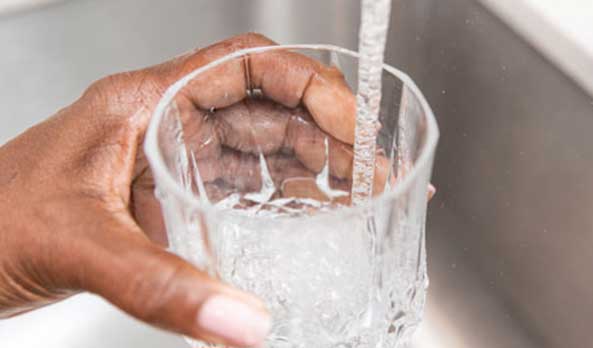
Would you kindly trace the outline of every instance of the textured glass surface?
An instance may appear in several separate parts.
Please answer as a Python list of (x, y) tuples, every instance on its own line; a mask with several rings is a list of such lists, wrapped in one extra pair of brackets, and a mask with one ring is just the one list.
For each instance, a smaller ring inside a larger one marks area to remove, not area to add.
[[(427, 284), (424, 236), (427, 189), (438, 132), (431, 113), (415, 86), (402, 74), (393, 69), (383, 72), (383, 96), (380, 114), (381, 127), (376, 145), (389, 164), (392, 180), (386, 184), (381, 195), (362, 207), (351, 208), (344, 196), (349, 190), (348, 183), (337, 180), (329, 182), (324, 168), (304, 178), (300, 170), (287, 171), (295, 152), (284, 151), (279, 155), (270, 155), (268, 149), (247, 153), (233, 152), (234, 160), (253, 169), (242, 173), (240, 166), (214, 180), (210, 180), (208, 172), (213, 160), (227, 167), (228, 149), (211, 150), (216, 140), (204, 131), (224, 119), (224, 110), (209, 110), (199, 130), (191, 125), (195, 112), (178, 103), (177, 92), (190, 88), (192, 81), (217, 68), (213, 67), (197, 73), (170, 89), (157, 110), (147, 137), (146, 149), (156, 181), (157, 193), (165, 218), (170, 250), (222, 280), (259, 296), (266, 302), (272, 314), (273, 324), (266, 347), (403, 347), (422, 319)], [(293, 49), (340, 68), (349, 82), (356, 81), (356, 56), (347, 51), (329, 46)], [(286, 192), (287, 181), (307, 179), (330, 199), (294, 198)], [(311, 122), (304, 107), (279, 110), (294, 122)], [(321, 133), (317, 146), (327, 146), (327, 136)], [(257, 121), (246, 124), (256, 132), (262, 131)], [(242, 56), (238, 54), (219, 64), (230, 64)], [(255, 103), (266, 102), (256, 93), (250, 97)], [(196, 346), (204, 346), (202, 342), (192, 342)], [(272, 111), (282, 107), (271, 105)]]

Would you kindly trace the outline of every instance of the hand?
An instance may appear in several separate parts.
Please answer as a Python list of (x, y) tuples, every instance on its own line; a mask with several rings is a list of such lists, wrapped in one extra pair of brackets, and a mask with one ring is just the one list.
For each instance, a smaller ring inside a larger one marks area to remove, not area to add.
[[(9, 316), (59, 300), (80, 291), (89, 291), (102, 296), (131, 315), (154, 325), (205, 340), (233, 346), (256, 346), (263, 340), (269, 328), (269, 315), (260, 300), (212, 279), (202, 272), (150, 240), (164, 241), (164, 229), (158, 204), (153, 195), (154, 183), (140, 146), (152, 111), (166, 87), (189, 72), (237, 49), (275, 44), (261, 35), (244, 34), (147, 69), (110, 76), (95, 83), (74, 103), (0, 148), (0, 315)], [(288, 170), (297, 170), (306, 177), (319, 171), (325, 157), (322, 146), (311, 147), (312, 140), (330, 136), (331, 172), (334, 178), (347, 180), (352, 160), (355, 102), (339, 71), (298, 54), (277, 51), (253, 56), (249, 66), (252, 84), (261, 89), (267, 98), (277, 103), (245, 100), (244, 64), (228, 64), (216, 73), (218, 83), (212, 83), (206, 77), (195, 80), (176, 102), (196, 117), (184, 120), (188, 144), (207, 135), (217, 140), (205, 153), (221, 158), (203, 169), (206, 180), (228, 176), (229, 170), (247, 170), (249, 165), (221, 150), (221, 145), (251, 154), (257, 145), (266, 149), (274, 177), (281, 181)], [(271, 125), (262, 141), (253, 141), (240, 125), (243, 121), (256, 124), (261, 121)], [(297, 159), (288, 165), (274, 162), (280, 143), (294, 150)], [(385, 180), (386, 166), (380, 161), (376, 173), (378, 188)], [(217, 121), (209, 121), (202, 115), (211, 107), (219, 108)], [(286, 195), (291, 190), (302, 191), (298, 184), (296, 188), (285, 187)], [(297, 116), (306, 122), (293, 122)], [(292, 109), (301, 103), (306, 108)]]

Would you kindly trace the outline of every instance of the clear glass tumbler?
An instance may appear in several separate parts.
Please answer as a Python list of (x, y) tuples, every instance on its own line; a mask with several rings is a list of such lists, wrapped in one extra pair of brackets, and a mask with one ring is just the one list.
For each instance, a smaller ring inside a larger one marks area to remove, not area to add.
[[(151, 165), (167, 231), (170, 250), (222, 280), (263, 298), (272, 314), (272, 329), (265, 346), (275, 348), (304, 347), (403, 347), (421, 321), (427, 285), (425, 250), (425, 223), (428, 187), (438, 135), (436, 121), (421, 92), (407, 75), (387, 65), (383, 66), (380, 128), (377, 139), (378, 157), (386, 179), (376, 184), (374, 197), (365, 204), (352, 207), (349, 202), (350, 176), (352, 162), (333, 163), (331, 157), (341, 149), (351, 154), (351, 148), (320, 129), (304, 106), (289, 108), (271, 102), (266, 94), (275, 94), (250, 80), (249, 62), (263, 61), (280, 52), (307, 56), (325, 65), (338, 68), (352, 91), (357, 89), (358, 56), (355, 52), (331, 45), (293, 45), (262, 47), (242, 50), (226, 56), (197, 69), (170, 86), (157, 106), (146, 136), (145, 151)], [(245, 99), (234, 113), (228, 111), (237, 106), (205, 109), (199, 102), (187, 103), (188, 97), (196, 99), (208, 90), (196, 90), (201, 83), (226, 88), (221, 70), (238, 69), (245, 73)], [(272, 145), (273, 118), (286, 118), (283, 143)], [(318, 158), (316, 165), (304, 164), (303, 156)], [(249, 129), (252, 137), (242, 138), (231, 135)], [(292, 82), (289, 75), (280, 85)], [(207, 344), (193, 341), (194, 346)]]

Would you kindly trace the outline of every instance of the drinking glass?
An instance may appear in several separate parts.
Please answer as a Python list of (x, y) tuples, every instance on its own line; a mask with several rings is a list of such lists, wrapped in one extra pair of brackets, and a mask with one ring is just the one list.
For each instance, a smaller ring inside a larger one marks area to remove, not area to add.
[[(376, 196), (363, 204), (351, 206), (349, 202), (349, 177), (336, 178), (327, 168), (332, 152), (326, 149), (340, 142), (316, 127), (305, 107), (285, 108), (268, 101), (262, 91), (251, 87), (246, 92), (247, 103), (265, 103), (268, 108), (281, 111), (274, 117), (286, 117), (309, 126), (316, 138), (301, 147), (300, 154), (324, 150), (321, 165), (314, 169), (301, 165), (297, 151), (289, 148), (271, 154), (260, 131), (266, 122), (247, 122), (241, 127), (251, 127), (255, 139), (251, 150), (242, 152), (234, 150), (230, 140), (213, 137), (205, 129), (224, 118), (225, 109), (200, 110), (198, 105), (182, 105), (183, 96), (191, 95), (194, 82), (201, 80), (225, 88), (218, 73), (225, 67), (240, 68), (246, 60), (283, 51), (304, 55), (340, 70), (354, 94), (357, 88), (358, 53), (330, 45), (286, 45), (245, 49), (225, 56), (197, 69), (170, 86), (158, 104), (148, 129), (144, 147), (155, 181), (155, 194), (160, 202), (168, 236), (169, 250), (223, 281), (262, 298), (272, 315), (272, 328), (264, 345), (272, 348), (305, 347), (310, 348), (403, 347), (421, 321), (428, 282), (426, 271), (425, 236), (427, 192), (438, 135), (436, 121), (423, 95), (407, 75), (385, 64), (382, 71), (382, 94), (376, 152), (387, 169), (386, 181), (375, 188)], [(209, 171), (216, 165), (224, 174), (212, 175)], [(188, 340), (195, 346), (203, 346), (207, 343)]]

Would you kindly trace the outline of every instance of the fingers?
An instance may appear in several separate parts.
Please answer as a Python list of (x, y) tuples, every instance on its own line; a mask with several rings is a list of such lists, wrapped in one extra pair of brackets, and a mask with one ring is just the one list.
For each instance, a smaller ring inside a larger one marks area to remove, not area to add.
[[(186, 88), (181, 91), (198, 107), (207, 110), (213, 107), (217, 108), (231, 105), (245, 97), (247, 88), (245, 74), (245, 64), (243, 59), (234, 59), (207, 71), (193, 79)], [(169, 85), (198, 68), (236, 51), (247, 48), (265, 46), (276, 45), (276, 43), (260, 34), (247, 33), (227, 39), (177, 58), (153, 68), (159, 76), (165, 77), (165, 83)]]
[(436, 187), (433, 185), (429, 183), (428, 188), (428, 201), (432, 200), (432, 199), (436, 193)]
[[(281, 190), (282, 197), (304, 198), (308, 198), (323, 202), (332, 202), (346, 205), (350, 204), (350, 195), (336, 196), (332, 197), (322, 190), (315, 179), (311, 178), (291, 178), (286, 180), (282, 183)], [(334, 190), (340, 190), (346, 192), (350, 192), (350, 187), (349, 183), (342, 181), (338, 181), (332, 180), (331, 188)]]
[(255, 86), (261, 88), (264, 94), (273, 100), (289, 107), (295, 107), (302, 101), (309, 111), (321, 129), (345, 143), (354, 144), (354, 134), (356, 105), (355, 98), (338, 68), (325, 66), (319, 62), (298, 53), (283, 51), (273, 51), (250, 56), (251, 77)]
[[(351, 180), (353, 162), (354, 154), (352, 146), (329, 136), (318, 128), (311, 120), (306, 111), (302, 110), (296, 116), (291, 118), (287, 127), (287, 134), (284, 146), (294, 151), (295, 156), (302, 162), (305, 167), (315, 173), (319, 173), (328, 160), (330, 174), (338, 179)], [(378, 153), (376, 157), (374, 181), (374, 195), (383, 192), (387, 178), (390, 172), (390, 160)]]
[(329, 68), (320, 73), (314, 75), (309, 86), (304, 95), (303, 101), (309, 111), (321, 129), (343, 142), (350, 144), (354, 144), (354, 139), (356, 112), (356, 100), (350, 89), (347, 85), (343, 76), (337, 68)]
[(100, 295), (133, 316), (156, 326), (208, 341), (236, 347), (258, 346), (262, 343), (269, 329), (270, 323), (269, 315), (261, 301), (252, 296), (229, 287), (212, 279), (185, 261), (152, 243), (142, 236), (142, 231), (130, 220), (122, 219), (118, 221), (106, 212), (108, 222), (102, 225), (103, 232), (97, 240), (87, 246), (82, 246), (84, 258), (80, 263), (84, 269), (80, 271), (83, 288)]
[[(248, 57), (231, 60), (205, 72), (193, 79), (181, 93), (189, 98), (195, 105), (204, 110), (229, 106), (246, 97), (248, 89), (258, 88), (269, 98), (288, 107), (294, 107), (302, 102), (307, 108), (321, 129), (345, 143), (352, 144), (354, 139), (355, 113), (355, 98), (339, 70), (334, 67), (328, 67), (313, 59), (297, 53), (286, 51), (270, 51), (265, 53), (252, 54)], [(231, 38), (170, 62), (168, 66), (155, 68), (170, 77), (168, 82), (179, 78), (201, 66), (242, 48), (274, 45), (274, 42), (260, 35), (250, 33)]]
[[(206, 121), (201, 121), (204, 111), (197, 111), (190, 106), (183, 108), (182, 114), (191, 114), (184, 117), (184, 134), (189, 148), (196, 155), (202, 178), (207, 182), (213, 181), (226, 173), (230, 174), (230, 179), (242, 189), (259, 187), (259, 160), (253, 156), (242, 157), (237, 154), (220, 158), (220, 147), (224, 146), (242, 153), (256, 155), (262, 153), (267, 156), (278, 153), (297, 158), (304, 168), (310, 172), (305, 177), (321, 172), (329, 158), (329, 172), (333, 178), (351, 180), (353, 153), (352, 146), (344, 143), (325, 133), (317, 126), (309, 112), (302, 108), (287, 108), (268, 100), (244, 100), (231, 106), (220, 109), (213, 113), (206, 115)], [(390, 163), (384, 156), (378, 155), (375, 177), (375, 193), (382, 192), (389, 170)], [(297, 165), (293, 163), (271, 174), (276, 183), (289, 177), (288, 170)], [(249, 185), (245, 185), (240, 180), (245, 180)], [(271, 163), (281, 163), (272, 159)], [(203, 113), (198, 115), (191, 113)]]
[[(258, 192), (262, 187), (261, 162), (256, 156), (226, 149), (222, 153), (220, 158), (204, 159), (197, 164), (200, 175), (204, 182), (212, 184), (205, 187), (210, 201), (215, 202), (225, 197), (232, 192)], [(349, 204), (349, 199), (340, 198), (336, 200), (320, 189), (316, 177), (317, 173), (310, 170), (294, 157), (278, 154), (264, 157), (272, 180), (282, 197), (311, 198), (321, 201), (326, 201), (330, 200), (345, 204)], [(382, 194), (388, 174), (388, 160), (384, 157), (378, 155), (375, 178), (374, 195)], [(341, 179), (333, 176), (328, 179), (329, 189), (350, 192), (352, 182), (348, 179)]]
[[(262, 186), (262, 180), (260, 162), (259, 158), (253, 155), (247, 154), (243, 154), (233, 150), (225, 149), (219, 158), (207, 159), (198, 162), (197, 164), (202, 180), (207, 183), (211, 183), (217, 180), (222, 181), (221, 186), (231, 187), (241, 192), (252, 192), (259, 191)], [(292, 157), (280, 155), (272, 155), (265, 158), (268, 170), (276, 188), (280, 187), (283, 181), (289, 178), (300, 177), (314, 177), (315, 174), (307, 169), (296, 159)]]
[(293, 116), (293, 110), (281, 106), (273, 102), (266, 100), (245, 100), (231, 106), (219, 110), (213, 115), (212, 119), (215, 128), (223, 145), (241, 152), (256, 154), (262, 153), (267, 155), (275, 153), (283, 149), (289, 121)]
[[(214, 130), (215, 136), (207, 139), (210, 145), (215, 144), (223, 145), (238, 151), (257, 155), (261, 153), (267, 155), (279, 152), (294, 153), (295, 157), (299, 159), (306, 168), (315, 173), (319, 173), (325, 164), (328, 156), (331, 175), (341, 179), (347, 179), (351, 176), (353, 155), (352, 146), (342, 142), (322, 131), (313, 120), (309, 112), (302, 108), (290, 109), (267, 100), (246, 100), (216, 111), (209, 119), (210, 123), (201, 127), (199, 135), (194, 126), (187, 126), (185, 132), (188, 142), (194, 148), (202, 148), (204, 143), (203, 129)], [(388, 165), (382, 161), (380, 165)], [(204, 156), (197, 153), (198, 157)]]
[[(268, 155), (281, 151), (292, 153), (301, 161), (306, 168), (316, 173), (320, 172), (325, 164), (328, 151), (330, 160), (330, 173), (339, 178), (349, 178), (351, 171), (352, 154), (351, 146), (337, 140), (320, 129), (315, 123), (307, 110), (300, 108), (290, 109), (267, 100), (252, 101), (246, 100), (215, 112), (212, 119), (221, 144), (238, 151), (257, 155), (261, 153)], [(326, 140), (328, 149), (326, 150)]]

